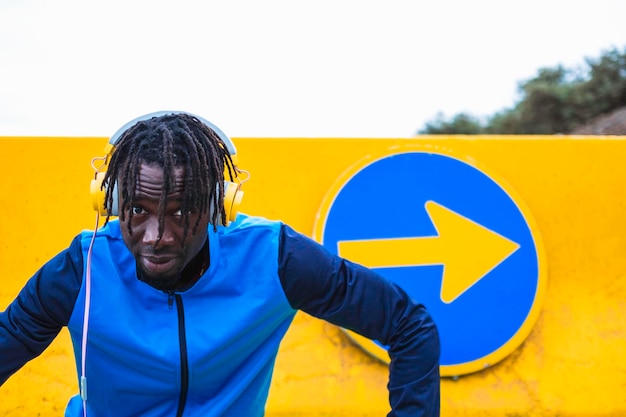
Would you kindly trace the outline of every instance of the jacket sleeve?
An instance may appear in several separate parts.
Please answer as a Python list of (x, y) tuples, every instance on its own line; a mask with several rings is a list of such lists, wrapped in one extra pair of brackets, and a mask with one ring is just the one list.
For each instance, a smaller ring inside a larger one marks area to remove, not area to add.
[(368, 269), (332, 254), (315, 241), (283, 225), (280, 238), (279, 261), (279, 274), (284, 291), (292, 307), (375, 340), (387, 346), (390, 357), (389, 380), (388, 386), (391, 411), (388, 417), (440, 416), (439, 338), (435, 324), (423, 305), (414, 302), (400, 287)]
[(26, 284), (15, 299), (0, 316), (0, 376), (0, 385), (30, 360), (41, 354), (55, 338), (63, 326), (66, 326), (72, 313), (82, 280), (82, 255), (79, 235), (77, 236), (68, 248), (57, 255), (45, 264)]

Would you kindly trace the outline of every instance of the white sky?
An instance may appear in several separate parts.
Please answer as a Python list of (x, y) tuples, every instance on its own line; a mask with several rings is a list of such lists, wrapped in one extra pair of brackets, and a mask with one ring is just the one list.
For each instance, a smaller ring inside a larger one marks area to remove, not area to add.
[(109, 136), (129, 120), (146, 113), (161, 110), (187, 110), (207, 118), (233, 137), (411, 137), (440, 111), (448, 118), (462, 111), (484, 117), (513, 105), (517, 98), (517, 83), (535, 77), (539, 68), (562, 64), (568, 68), (583, 65), (585, 57), (597, 58), (609, 48), (626, 48), (626, 0), (536, 0), (514, 1), (492, 0), (317, 0), (313, 1), (281, 0), (107, 0), (0, 0), (0, 135)]

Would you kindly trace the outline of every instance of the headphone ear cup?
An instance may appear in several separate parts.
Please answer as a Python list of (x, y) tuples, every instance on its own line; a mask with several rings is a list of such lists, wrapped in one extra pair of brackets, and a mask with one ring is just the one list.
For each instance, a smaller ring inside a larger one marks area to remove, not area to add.
[[(105, 204), (107, 188), (102, 186), (106, 172), (97, 172), (95, 178), (91, 180), (90, 189), (92, 208), (102, 216), (108, 216), (109, 214)], [(119, 215), (118, 205), (117, 184), (115, 185), (113, 196), (113, 203), (110, 215), (115, 216)]]
[(239, 209), (243, 196), (243, 192), (240, 187), (240, 185), (232, 182), (224, 181), (224, 207), (227, 218), (227, 224), (231, 222), (236, 220)]

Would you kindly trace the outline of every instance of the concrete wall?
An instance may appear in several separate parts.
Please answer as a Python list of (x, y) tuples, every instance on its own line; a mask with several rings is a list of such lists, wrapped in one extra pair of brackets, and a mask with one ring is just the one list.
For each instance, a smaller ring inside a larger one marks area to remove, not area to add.
[[(322, 202), (344, 174), (365, 159), (375, 160), (397, 152), (429, 152), (452, 156), (484, 168), (500, 180), (530, 215), (547, 280), (536, 317), (517, 347), (486, 369), (453, 378), (442, 378), (442, 416), (605, 416), (626, 415), (626, 169), (626, 137), (479, 137), (423, 137), (412, 139), (307, 139), (235, 138), (241, 167), (251, 172), (251, 180), (246, 183), (242, 211), (281, 219), (312, 237)], [(0, 143), (0, 309), (4, 309), (39, 266), (69, 243), (78, 230), (94, 227), (95, 216), (90, 206), (88, 186), (93, 175), (89, 160), (101, 154), (106, 138), (17, 138), (3, 137)], [(299, 313), (281, 347), (267, 409), (267, 416), (382, 416), (388, 411), (386, 388), (387, 365), (367, 353), (338, 328)], [(28, 364), (0, 388), (0, 416), (62, 415), (67, 399), (77, 391), (76, 376), (68, 334), (64, 331), (43, 355)]]

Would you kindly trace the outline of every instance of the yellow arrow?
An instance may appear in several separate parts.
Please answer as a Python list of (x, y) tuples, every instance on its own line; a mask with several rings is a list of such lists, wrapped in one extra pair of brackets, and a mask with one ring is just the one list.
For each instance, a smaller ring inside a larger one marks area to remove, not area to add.
[(438, 236), (381, 239), (338, 241), (338, 252), (340, 256), (370, 268), (434, 265), (444, 265), (444, 269), (441, 290), (441, 300), (446, 303), (451, 303), (519, 248), (518, 244), (487, 228), (433, 201), (426, 201), (425, 207), (438, 233)]

